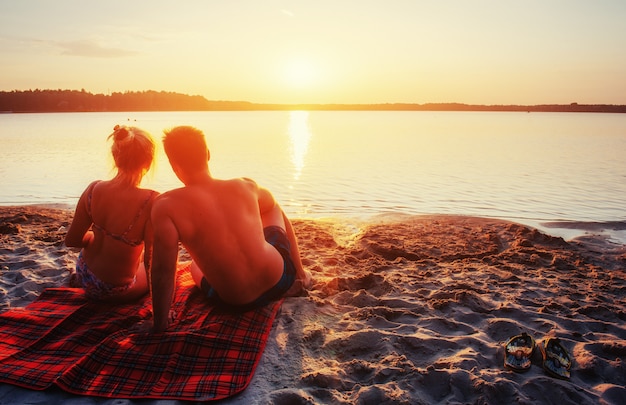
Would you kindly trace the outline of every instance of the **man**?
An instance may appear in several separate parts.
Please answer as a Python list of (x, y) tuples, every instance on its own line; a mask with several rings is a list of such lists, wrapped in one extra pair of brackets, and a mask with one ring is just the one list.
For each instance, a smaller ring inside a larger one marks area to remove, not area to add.
[(185, 186), (163, 193), (154, 201), (151, 217), (155, 237), (151, 270), (151, 280), (153, 307), (153, 332), (166, 330), (173, 316), (170, 309), (174, 294), (179, 241), (192, 257), (191, 271), (193, 279), (210, 301), (237, 310), (245, 310), (265, 305), (284, 296), (297, 295), (310, 284), (310, 274), (303, 270), (296, 239), (291, 224), (269, 191), (259, 186), (252, 180), (243, 178), (223, 180), (212, 177), (209, 168), (210, 153), (207, 148), (204, 135), (200, 130), (187, 126), (180, 126), (164, 132), (163, 145), (173, 170)]

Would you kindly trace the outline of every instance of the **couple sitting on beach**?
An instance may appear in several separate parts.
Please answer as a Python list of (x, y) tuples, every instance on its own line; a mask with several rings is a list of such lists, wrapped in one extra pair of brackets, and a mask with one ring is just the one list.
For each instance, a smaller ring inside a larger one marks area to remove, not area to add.
[(92, 182), (81, 195), (65, 240), (66, 246), (80, 248), (72, 285), (84, 288), (88, 298), (110, 302), (129, 302), (152, 292), (153, 320), (144, 328), (157, 332), (165, 330), (176, 315), (170, 309), (174, 294), (179, 242), (185, 247), (192, 259), (190, 269), (194, 282), (212, 302), (240, 310), (246, 310), (265, 305), (284, 296), (297, 295), (310, 284), (310, 274), (303, 270), (296, 238), (290, 222), (270, 192), (247, 178), (223, 180), (212, 177), (208, 165), (210, 156), (203, 133), (194, 127), (180, 126), (164, 132), (163, 145), (173, 170), (185, 186), (161, 194), (138, 186), (154, 162), (155, 144), (148, 133), (136, 127), (116, 126), (109, 138), (113, 138), (112, 153), (118, 173), (112, 180)]

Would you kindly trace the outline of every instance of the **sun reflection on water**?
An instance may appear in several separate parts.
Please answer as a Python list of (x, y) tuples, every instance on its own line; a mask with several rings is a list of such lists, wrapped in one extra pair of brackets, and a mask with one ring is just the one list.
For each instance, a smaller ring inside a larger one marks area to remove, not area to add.
[(291, 160), (294, 167), (294, 180), (299, 180), (305, 165), (305, 159), (312, 134), (309, 126), (308, 119), (309, 115), (308, 111), (291, 111), (290, 114), (288, 129), (288, 133), (290, 141)]

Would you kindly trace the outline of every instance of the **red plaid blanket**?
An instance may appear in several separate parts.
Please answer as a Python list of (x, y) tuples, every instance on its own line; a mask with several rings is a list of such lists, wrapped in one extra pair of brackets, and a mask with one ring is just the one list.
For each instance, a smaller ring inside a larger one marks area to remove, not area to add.
[(188, 271), (181, 269), (178, 275), (176, 298), (172, 308), (178, 313), (177, 322), (165, 333), (151, 334), (130, 332), (129, 328), (149, 316), (151, 306), (150, 297), (137, 303), (124, 305), (110, 305), (91, 302), (86, 299), (82, 289), (62, 288), (46, 289), (37, 300), (23, 309), (13, 309), (0, 315), (0, 381), (32, 389), (45, 389), (54, 384), (71, 393), (112, 398), (149, 398), (206, 401), (226, 398), (244, 390), (249, 383), (264, 349), (274, 318), (282, 302), (241, 314), (229, 313), (209, 305), (194, 286)]

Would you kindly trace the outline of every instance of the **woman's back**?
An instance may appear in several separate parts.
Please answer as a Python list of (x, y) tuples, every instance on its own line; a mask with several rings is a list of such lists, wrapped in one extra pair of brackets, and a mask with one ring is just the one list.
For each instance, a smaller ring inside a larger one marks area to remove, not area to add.
[(157, 193), (151, 190), (130, 187), (113, 180), (96, 182), (88, 189), (85, 201), (85, 209), (91, 220), (94, 238), (84, 249), (84, 257), (91, 271), (103, 281), (115, 284), (121, 284), (133, 278), (144, 247), (144, 240), (146, 236), (146, 227), (149, 219), (152, 202)]

